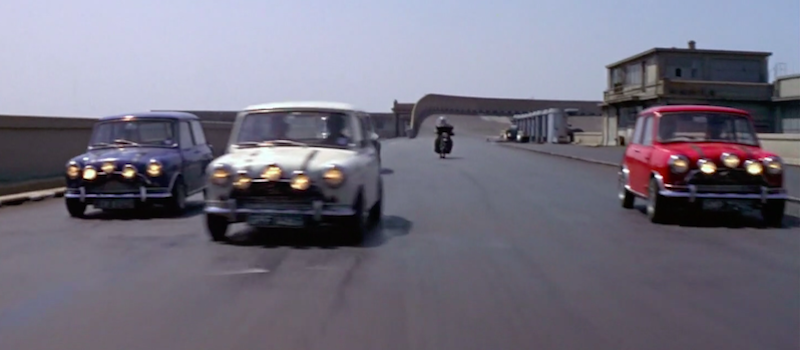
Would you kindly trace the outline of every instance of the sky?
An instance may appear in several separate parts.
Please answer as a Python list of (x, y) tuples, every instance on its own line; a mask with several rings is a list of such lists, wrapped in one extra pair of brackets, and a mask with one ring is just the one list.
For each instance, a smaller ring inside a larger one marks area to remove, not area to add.
[(348, 102), (371, 112), (389, 112), (394, 101), (413, 103), (428, 93), (490, 97), (601, 100), (606, 81), (605, 65), (653, 47), (686, 47), (688, 40), (696, 40), (698, 48), (762, 51), (772, 52), (770, 68), (779, 62), (786, 63), (787, 73), (800, 73), (800, 0), (677, 0), (665, 1), (637, 0), (504, 0), (500, 1), (454, 0), (228, 0), (128, 0), (1, 0), (0, 5), (0, 115), (95, 116), (160, 109), (191, 110), (236, 110), (251, 104), (291, 100), (322, 100)]

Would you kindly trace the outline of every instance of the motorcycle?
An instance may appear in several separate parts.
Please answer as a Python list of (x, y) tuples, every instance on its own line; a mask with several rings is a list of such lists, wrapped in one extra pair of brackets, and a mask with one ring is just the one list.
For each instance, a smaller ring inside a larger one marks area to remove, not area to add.
[(446, 158), (446, 155), (451, 153), (453, 145), (451, 137), (454, 133), (452, 131), (452, 126), (445, 126), (443, 127), (437, 127), (437, 138), (436, 138), (434, 150), (440, 157), (442, 159)]

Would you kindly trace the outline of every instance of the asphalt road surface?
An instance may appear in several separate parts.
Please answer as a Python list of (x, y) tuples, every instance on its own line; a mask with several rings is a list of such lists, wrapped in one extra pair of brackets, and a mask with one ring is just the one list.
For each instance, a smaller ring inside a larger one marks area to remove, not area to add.
[(461, 133), (457, 122), (453, 157), (441, 161), (433, 152), (432, 132), (422, 131), (419, 138), (387, 141), (384, 148), (386, 198), (384, 222), (361, 247), (318, 247), (317, 240), (290, 233), (268, 238), (237, 226), (237, 244), (217, 244), (207, 241), (198, 207), (181, 219), (94, 216), (82, 220), (69, 218), (60, 198), (0, 209), (0, 349), (113, 349), (117, 350), (192, 349), (418, 349), (443, 350), (532, 349), (655, 350), (698, 349), (797, 350), (800, 346), (800, 230), (793, 216), (782, 229), (760, 228), (754, 218), (723, 215), (701, 223), (662, 226), (649, 223), (641, 210), (623, 210), (616, 200), (615, 171), (606, 167), (504, 148)]

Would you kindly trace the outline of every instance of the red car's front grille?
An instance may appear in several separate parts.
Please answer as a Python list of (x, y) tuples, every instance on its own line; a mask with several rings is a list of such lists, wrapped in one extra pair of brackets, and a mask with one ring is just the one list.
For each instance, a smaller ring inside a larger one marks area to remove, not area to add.
[(723, 186), (727, 185), (732, 186), (766, 186), (767, 184), (763, 176), (761, 175), (752, 175), (741, 169), (724, 169), (709, 175), (698, 171), (688, 176), (687, 184), (698, 185)]
[(756, 194), (761, 193), (761, 185), (696, 185), (696, 191), (699, 193), (733, 193), (752, 194)]

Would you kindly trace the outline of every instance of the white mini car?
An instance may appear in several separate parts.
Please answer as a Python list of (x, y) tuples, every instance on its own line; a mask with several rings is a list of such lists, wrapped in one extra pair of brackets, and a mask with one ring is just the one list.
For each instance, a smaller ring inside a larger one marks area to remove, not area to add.
[(341, 228), (341, 233), (353, 244), (361, 241), (369, 224), (378, 223), (382, 214), (383, 188), (378, 154), (373, 137), (363, 122), (365, 113), (347, 104), (324, 102), (287, 102), (249, 106), (237, 115), (225, 154), (212, 162), (208, 168), (207, 189), (205, 193), (205, 210), (207, 229), (213, 241), (225, 240), (228, 227), (231, 223), (244, 222), (252, 226), (266, 229), (283, 227), (306, 228), (333, 225)]

